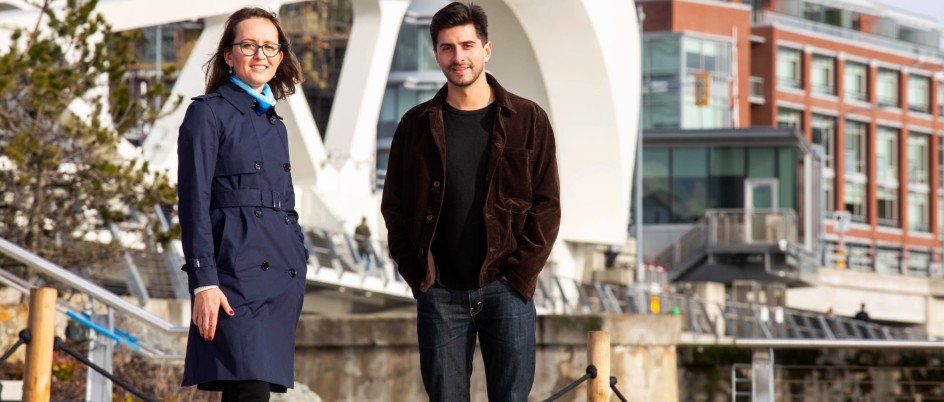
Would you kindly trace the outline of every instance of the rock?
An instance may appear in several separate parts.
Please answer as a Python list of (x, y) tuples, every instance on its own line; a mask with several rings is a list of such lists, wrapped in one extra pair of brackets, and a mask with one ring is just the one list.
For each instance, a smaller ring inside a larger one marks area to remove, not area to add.
[(321, 398), (305, 384), (295, 381), (293, 389), (289, 389), (287, 393), (283, 394), (275, 393), (271, 394), (270, 402), (322, 402)]

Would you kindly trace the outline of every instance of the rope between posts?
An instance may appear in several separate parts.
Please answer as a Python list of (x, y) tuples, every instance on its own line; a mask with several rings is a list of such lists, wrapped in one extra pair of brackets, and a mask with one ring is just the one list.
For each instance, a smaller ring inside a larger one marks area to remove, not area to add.
[(550, 402), (554, 401), (558, 399), (567, 393), (571, 391), (582, 383), (590, 379), (595, 379), (597, 376), (597, 368), (592, 364), (587, 366), (586, 374), (577, 380), (542, 402)]
[(91, 368), (134, 395), (146, 402), (156, 402), (158, 400), (145, 394), (128, 383), (116, 377), (103, 368), (92, 362), (68, 346), (57, 336), (54, 341), (55, 348), (68, 354), (80, 362)]
[(0, 365), (4, 364), (8, 358), (12, 356), (16, 351), (19, 347), (29, 342), (31, 338), (31, 333), (26, 329), (19, 332), (19, 338), (4, 354), (0, 359)]
[[(128, 383), (116, 377), (101, 367), (95, 364), (65, 344), (59, 337), (54, 337), (54, 348), (63, 351), (82, 363), (103, 375), (113, 382), (139, 398), (146, 402), (159, 402), (154, 398), (149, 396), (138, 390)], [(19, 338), (17, 342), (8, 349), (0, 359), (0, 366), (21, 346), (25, 344), (29, 344), (32, 338), (31, 332), (27, 329), (24, 329), (19, 332)]]
[(627, 400), (621, 393), (618, 389), (616, 385), (617, 383), (617, 379), (615, 376), (611, 376), (610, 379), (610, 387), (621, 402), (628, 402)]

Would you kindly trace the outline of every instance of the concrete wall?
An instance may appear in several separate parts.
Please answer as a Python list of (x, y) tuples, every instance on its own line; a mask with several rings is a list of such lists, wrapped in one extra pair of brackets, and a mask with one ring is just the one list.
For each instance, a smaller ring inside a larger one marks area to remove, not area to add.
[[(326, 401), (420, 401), (426, 399), (419, 373), (419, 361), (416, 341), (415, 315), (367, 315), (336, 317), (302, 316), (297, 334), (295, 366), (296, 381), (306, 384)], [(587, 331), (606, 330), (611, 336), (611, 372), (619, 381), (617, 387), (629, 401), (678, 402), (676, 343), (681, 329), (679, 317), (647, 315), (595, 315), (591, 316), (538, 316), (536, 380), (529, 400), (542, 401), (583, 375), (587, 367), (586, 346)], [(487, 401), (481, 356), (477, 351), (471, 381), (473, 402)], [(581, 386), (560, 401), (586, 401), (586, 388)]]

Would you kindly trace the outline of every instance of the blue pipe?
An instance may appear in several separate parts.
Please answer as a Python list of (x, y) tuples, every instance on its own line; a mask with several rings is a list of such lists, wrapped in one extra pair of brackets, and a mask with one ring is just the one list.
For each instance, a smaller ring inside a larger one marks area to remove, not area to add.
[(71, 311), (67, 311), (66, 315), (84, 325), (116, 341), (120, 344), (126, 344), (134, 350), (137, 351), (141, 351), (141, 347), (132, 342), (97, 324), (86, 318), (74, 313)]

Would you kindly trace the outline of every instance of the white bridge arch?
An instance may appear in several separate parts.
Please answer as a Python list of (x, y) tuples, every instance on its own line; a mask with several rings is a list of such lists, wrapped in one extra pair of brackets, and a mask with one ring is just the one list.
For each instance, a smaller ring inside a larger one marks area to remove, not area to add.
[[(639, 117), (641, 67), (639, 30), (633, 0), (479, 0), (489, 15), (494, 54), (488, 68), (509, 90), (536, 101), (547, 110), (556, 133), (561, 180), (563, 217), (560, 238), (551, 258), (559, 275), (582, 279), (587, 253), (598, 244), (624, 244), (626, 237)], [(377, 122), (397, 36), (410, 0), (353, 0), (353, 25), (324, 142), (303, 96), (294, 96), (276, 106), (288, 125), (301, 224), (351, 232), (363, 214), (377, 218), (371, 221), (380, 230), (379, 197), (374, 185)], [(206, 24), (172, 91), (187, 98), (201, 94), (204, 86), (203, 64), (213, 52), (228, 14), (242, 6), (257, 4), (276, 11), (281, 5), (299, 2), (290, 0), (274, 1), (101, 0), (98, 9), (117, 31), (203, 18)], [(176, 174), (176, 137), (186, 107), (182, 107), (156, 123), (143, 145), (143, 154), (155, 166)], [(19, 0), (0, 0), (0, 28), (33, 26), (38, 14)], [(7, 35), (0, 29), (0, 46), (7, 46)]]

